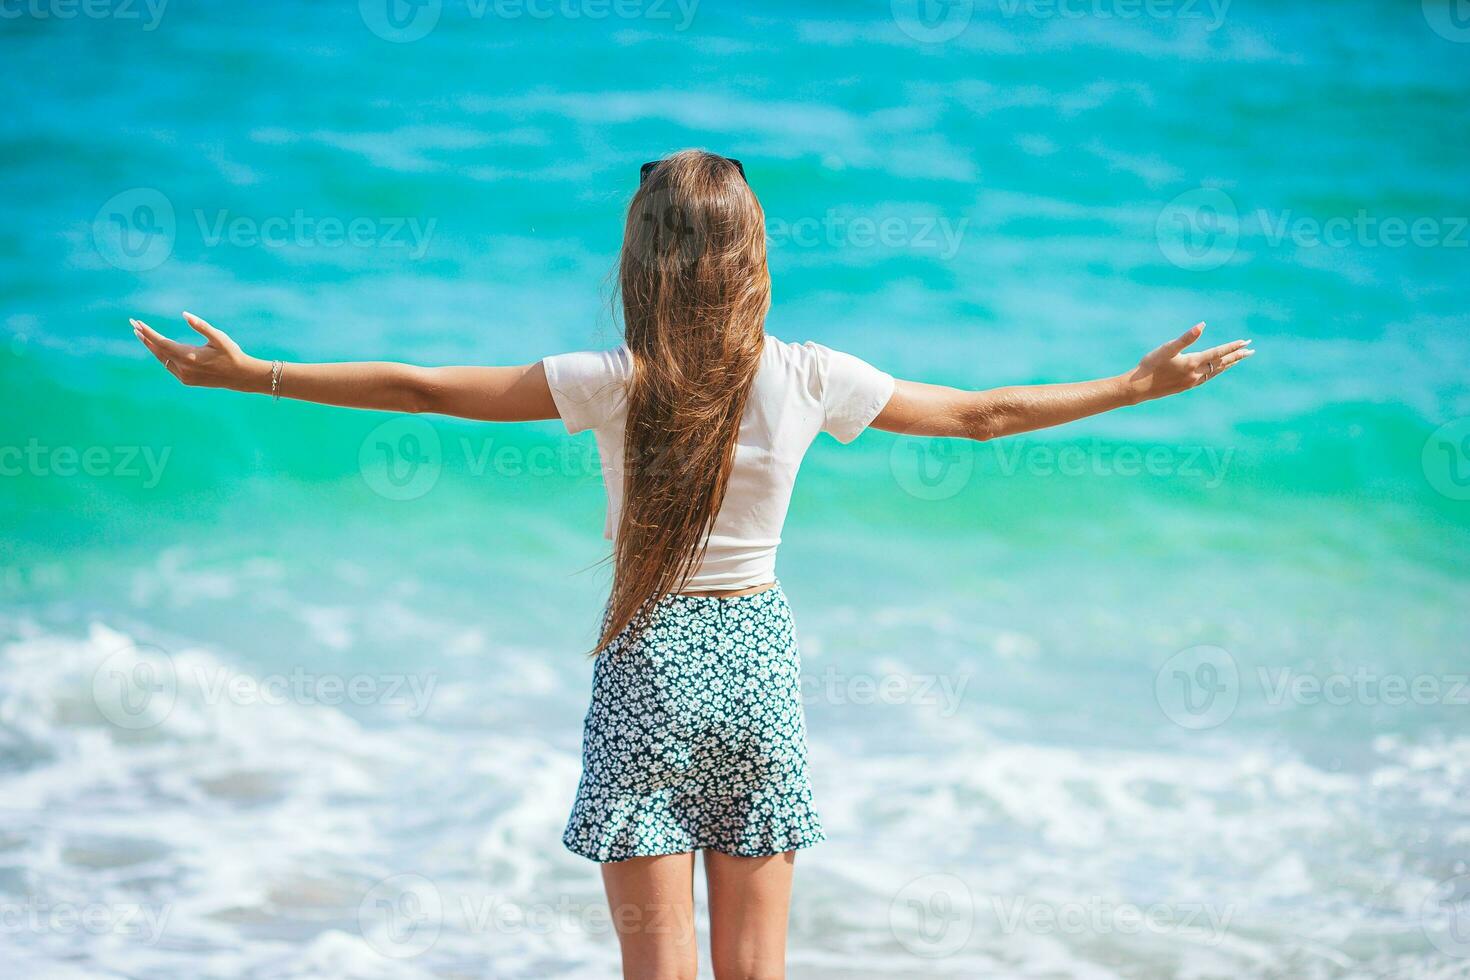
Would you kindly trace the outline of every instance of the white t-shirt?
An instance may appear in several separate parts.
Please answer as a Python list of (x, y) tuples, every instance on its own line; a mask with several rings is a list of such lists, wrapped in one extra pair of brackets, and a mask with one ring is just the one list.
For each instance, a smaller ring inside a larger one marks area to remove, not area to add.
[[(860, 359), (813, 342), (802, 344), (784, 343), (768, 335), (740, 426), (734, 465), (723, 503), (712, 527), (705, 557), (685, 589), (689, 591), (741, 589), (774, 581), (776, 552), (799, 465), (818, 431), (826, 431), (844, 443), (852, 441), (881, 411), (893, 393), (894, 379)], [(608, 502), (604, 536), (612, 540), (618, 527), (623, 490), (622, 472), (627, 404), (625, 386), (632, 373), (632, 356), (625, 345), (612, 350), (567, 353), (542, 360), (552, 397), (569, 434), (592, 428), (595, 433)]]

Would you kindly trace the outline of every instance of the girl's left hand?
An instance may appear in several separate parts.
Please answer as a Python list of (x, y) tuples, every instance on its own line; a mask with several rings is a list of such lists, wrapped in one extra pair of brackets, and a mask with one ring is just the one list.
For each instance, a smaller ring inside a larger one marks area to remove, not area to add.
[(224, 332), (186, 311), (183, 315), (188, 325), (206, 339), (205, 345), (191, 346), (171, 341), (138, 319), (130, 319), (135, 335), (154, 356), (183, 384), (190, 386), (254, 390), (254, 384), (264, 367), (268, 376), (269, 366), (245, 354)]

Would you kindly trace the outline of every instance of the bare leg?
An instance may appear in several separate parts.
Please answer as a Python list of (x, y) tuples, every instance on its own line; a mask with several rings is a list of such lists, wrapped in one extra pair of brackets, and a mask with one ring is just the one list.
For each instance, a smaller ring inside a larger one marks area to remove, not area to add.
[(711, 956), (716, 980), (780, 980), (785, 977), (785, 951), (795, 851), (759, 858), (735, 857), (708, 848), (704, 854), (709, 899)]
[(601, 865), (613, 924), (620, 941), (624, 980), (694, 980), (697, 972), (697, 950), (694, 926), (693, 897), (693, 852), (681, 854), (635, 858)]

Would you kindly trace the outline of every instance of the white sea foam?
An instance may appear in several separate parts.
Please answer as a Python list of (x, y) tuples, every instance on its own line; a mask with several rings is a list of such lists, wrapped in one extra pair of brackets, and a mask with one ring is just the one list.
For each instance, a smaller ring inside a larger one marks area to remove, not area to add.
[[(153, 656), (145, 643), (101, 624), (74, 636), (15, 621), (0, 652), (0, 748), (4, 749), (1, 899), (43, 918), (9, 936), (22, 962), (53, 963), (64, 945), (87, 963), (144, 975), (251, 976), (423, 978), (456, 975), (591, 977), (615, 970), (615, 950), (594, 868), (560, 848), (559, 836), (579, 771), (573, 733), (509, 726), (494, 705), (522, 698), (575, 702), (585, 696), (585, 663), (550, 665), (538, 651), (495, 649), (483, 677), (446, 682), (429, 716), (362, 719), (329, 704), (239, 702), (211, 697), (193, 678), (243, 673), (228, 652), (183, 646), (169, 656), (179, 683), (168, 707), (123, 727), (98, 672), (133, 670)], [(1467, 797), (1469, 742), (1380, 737), (1368, 768), (1328, 772), (1273, 744), (1224, 735), (1136, 750), (1049, 742), (1013, 735), (1007, 714), (905, 702), (811, 706), (813, 765), (829, 842), (802, 855), (793, 919), (792, 970), (811, 976), (1329, 977), (1403, 967), (1388, 950), (1417, 930), (1436, 875), (1409, 871), (1382, 840), (1398, 814), (1442, 811)], [(922, 674), (927, 658), (883, 643), (866, 662), (836, 638), (857, 631), (931, 632), (939, 648), (976, 649), (964, 672), (1045, 659), (1044, 639), (999, 629), (977, 647), (964, 621), (882, 607), (805, 621), (809, 673), (839, 659), (876, 677)], [(73, 907), (92, 909), (106, 927), (96, 934), (67, 931), (44, 915)], [(963, 907), (961, 925), (918, 930), (914, 916)], [(942, 889), (956, 890), (962, 906), (934, 904)], [(1425, 976), (1441, 968), (1435, 957), (1417, 953)], [(160, 924), (158, 938), (123, 921)]]

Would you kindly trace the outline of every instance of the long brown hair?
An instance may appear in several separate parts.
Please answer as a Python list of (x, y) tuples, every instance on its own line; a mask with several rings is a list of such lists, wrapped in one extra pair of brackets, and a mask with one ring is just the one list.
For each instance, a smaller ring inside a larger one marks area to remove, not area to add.
[(763, 210), (734, 161), (702, 151), (686, 149), (659, 162), (636, 192), (629, 207), (619, 269), (625, 336), (634, 367), (628, 388), (623, 469), (623, 502), (613, 555), (613, 584), (596, 652), (602, 651), (627, 626), (640, 633), (653, 606), (664, 596), (682, 589), (704, 556), (709, 531), (721, 507), (734, 462), (740, 424), (763, 346), (770, 291)]

